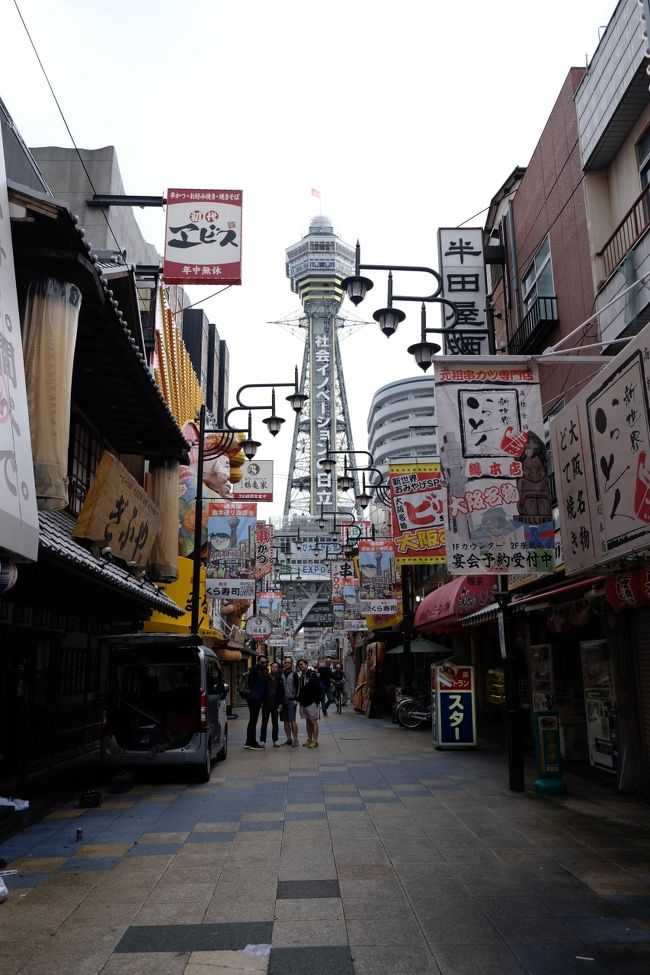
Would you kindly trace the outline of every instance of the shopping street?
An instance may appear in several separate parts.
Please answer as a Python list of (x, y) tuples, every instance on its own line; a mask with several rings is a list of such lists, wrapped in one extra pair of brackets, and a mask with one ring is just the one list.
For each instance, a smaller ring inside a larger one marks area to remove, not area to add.
[(374, 973), (528, 975), (635, 975), (650, 970), (650, 807), (599, 783), (567, 776), (568, 796), (542, 799), (532, 791), (533, 768), (528, 767), (526, 793), (509, 793), (505, 755), (501, 750), (435, 751), (428, 730), (408, 731), (385, 719), (369, 720), (349, 709), (322, 721), (319, 749), (266, 747), (262, 752), (244, 751), (245, 715), (230, 723), (230, 753), (202, 786), (173, 775), (137, 778), (128, 793), (111, 794), (106, 778), (101, 784), (102, 804), (97, 808), (79, 808), (77, 794), (1, 844), (0, 855), (7, 861), (9, 898), (0, 907), (0, 975), (212, 975), (229, 972), (335, 975)]

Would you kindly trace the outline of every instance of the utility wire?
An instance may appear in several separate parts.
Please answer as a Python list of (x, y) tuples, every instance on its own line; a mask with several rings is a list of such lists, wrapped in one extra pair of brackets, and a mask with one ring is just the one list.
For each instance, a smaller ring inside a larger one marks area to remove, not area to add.
[(233, 286), (229, 284), (220, 289), (219, 291), (215, 292), (208, 296), (203, 298), (199, 301), (195, 302), (180, 309), (173, 313), (173, 317), (187, 310), (205, 302), (229, 289), (229, 288)]
[[(74, 148), (94, 194), (98, 195), (91, 178), (71, 131), (43, 64), (17, 2), (17, 0), (14, 0), (14, 4), (25, 31), (54, 100)], [(106, 214), (102, 208), (102, 214), (120, 255), (120, 259), (125, 263), (122, 253), (122, 248), (115, 235)]]

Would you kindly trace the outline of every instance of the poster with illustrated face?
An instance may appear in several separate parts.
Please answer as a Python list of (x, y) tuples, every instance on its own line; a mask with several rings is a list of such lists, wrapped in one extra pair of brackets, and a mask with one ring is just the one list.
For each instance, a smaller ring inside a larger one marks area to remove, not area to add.
[(549, 462), (544, 436), (540, 391), (536, 368), (524, 357), (503, 357), (484, 359), (476, 357), (437, 357), (434, 366), (439, 431), (443, 431), (439, 444), (442, 479), (446, 493), (445, 516), (447, 567), (452, 574), (526, 575), (532, 573), (553, 573), (555, 564), (554, 531), (549, 475)]
[(646, 326), (550, 423), (555, 462), (556, 478), (566, 573), (603, 564), (614, 564), (625, 556), (647, 547), (650, 540), (650, 326)]
[(253, 599), (255, 594), (257, 507), (255, 503), (244, 503), (210, 502), (208, 506), (208, 557), (206, 567), (206, 590), (209, 597), (223, 599)]

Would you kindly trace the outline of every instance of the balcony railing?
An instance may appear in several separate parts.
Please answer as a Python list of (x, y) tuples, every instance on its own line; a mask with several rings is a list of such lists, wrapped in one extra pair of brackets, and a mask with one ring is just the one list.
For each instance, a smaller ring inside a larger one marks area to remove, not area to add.
[(614, 272), (626, 255), (650, 226), (650, 183), (643, 190), (622, 221), (597, 255), (603, 258), (606, 279)]
[(556, 297), (538, 297), (529, 310), (523, 320), (521, 325), (510, 340), (509, 345), (509, 353), (518, 354), (525, 352), (541, 351), (541, 344), (548, 334), (558, 325), (557, 302)]

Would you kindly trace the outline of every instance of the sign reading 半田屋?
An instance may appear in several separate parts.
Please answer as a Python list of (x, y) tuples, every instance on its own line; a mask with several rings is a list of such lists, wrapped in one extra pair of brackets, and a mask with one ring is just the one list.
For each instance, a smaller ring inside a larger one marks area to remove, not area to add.
[(438, 429), (444, 432), (439, 445), (443, 480), (446, 491), (446, 549), (448, 570), (455, 574), (509, 574), (552, 573), (554, 569), (554, 532), (547, 452), (545, 443), (537, 367), (524, 357), (453, 357), (436, 357), (434, 364)]

